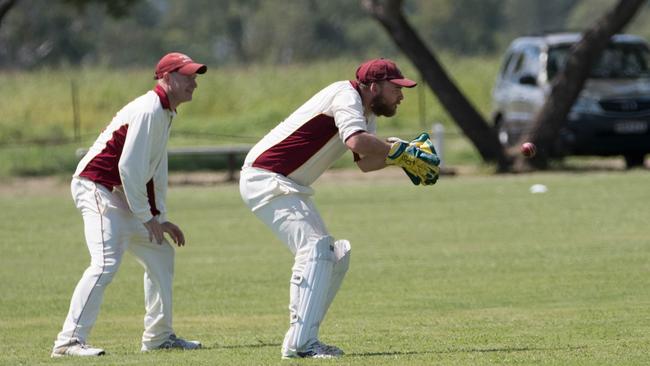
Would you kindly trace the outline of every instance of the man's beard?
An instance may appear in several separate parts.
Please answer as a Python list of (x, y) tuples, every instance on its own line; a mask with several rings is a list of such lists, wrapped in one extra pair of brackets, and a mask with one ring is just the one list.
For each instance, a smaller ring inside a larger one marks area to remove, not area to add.
[(378, 95), (373, 98), (370, 106), (373, 113), (378, 116), (383, 116), (390, 117), (396, 114), (396, 105), (394, 106), (388, 105), (383, 97)]

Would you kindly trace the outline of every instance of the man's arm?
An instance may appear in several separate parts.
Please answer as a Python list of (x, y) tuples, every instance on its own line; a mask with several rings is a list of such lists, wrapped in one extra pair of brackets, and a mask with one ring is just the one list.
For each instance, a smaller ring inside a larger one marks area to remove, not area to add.
[(153, 215), (150, 211), (151, 207), (148, 200), (147, 189), (147, 183), (149, 179), (146, 176), (149, 169), (149, 164), (151, 152), (151, 147), (154, 142), (153, 134), (157, 134), (155, 130), (156, 124), (152, 122), (152, 115), (145, 113), (132, 116), (128, 129), (121, 157), (118, 166), (123, 189), (131, 211), (144, 223), (152, 219)]
[(160, 223), (167, 222), (167, 217), (166, 200), (168, 185), (168, 155), (166, 150), (155, 173), (153, 178), (155, 197), (155, 203), (156, 207), (160, 213), (158, 218)]
[(185, 239), (182, 230), (176, 225), (167, 219), (166, 200), (168, 184), (168, 156), (166, 151), (153, 178), (155, 193), (155, 201), (156, 207), (160, 212), (159, 216), (151, 220), (145, 224), (150, 233), (160, 245), (162, 243), (163, 233), (167, 233), (176, 245), (181, 246), (185, 246)]
[(388, 143), (379, 139), (375, 136), (364, 131), (361, 131), (349, 137), (345, 142), (348, 148), (354, 152), (359, 159), (355, 159), (358, 166), (363, 172), (373, 171), (383, 169), (386, 165), (385, 161), (391, 145)]

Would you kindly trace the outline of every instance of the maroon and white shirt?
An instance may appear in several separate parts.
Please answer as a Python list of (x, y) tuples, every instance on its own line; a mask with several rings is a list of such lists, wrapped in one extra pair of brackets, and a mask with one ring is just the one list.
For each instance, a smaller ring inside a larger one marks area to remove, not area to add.
[(89, 179), (111, 190), (123, 192), (131, 212), (142, 222), (146, 222), (157, 215), (160, 222), (166, 221), (165, 203), (168, 180), (167, 146), (172, 120), (176, 112), (171, 110), (167, 96), (160, 86), (137, 98), (121, 109), (103, 131), (79, 163), (74, 176)]
[(354, 134), (363, 131), (375, 134), (376, 130), (376, 115), (365, 116), (362, 101), (355, 81), (339, 81), (328, 86), (315, 95), (261, 139), (251, 150), (246, 157), (243, 168), (256, 168), (280, 174), (303, 186), (309, 186), (327, 169), (348, 150), (345, 141)]

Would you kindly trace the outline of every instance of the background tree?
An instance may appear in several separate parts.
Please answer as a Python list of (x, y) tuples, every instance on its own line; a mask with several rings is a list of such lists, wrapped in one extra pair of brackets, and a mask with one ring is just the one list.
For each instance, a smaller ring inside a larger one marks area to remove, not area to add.
[(15, 4), (18, 0), (0, 0), (0, 27), (2, 23), (2, 20), (9, 11)]
[(87, 5), (94, 3), (101, 4), (109, 15), (115, 18), (125, 17), (129, 12), (133, 5), (142, 0), (61, 0), (65, 3), (75, 6), (80, 13)]
[[(527, 34), (540, 34), (545, 32), (575, 30), (581, 29), (585, 24), (584, 19), (576, 19), (575, 24), (570, 24), (569, 20), (576, 8), (581, 2), (577, 0), (530, 0), (526, 1), (516, 0), (505, 0), (503, 6), (503, 13), (504, 22), (508, 25), (505, 29), (507, 32), (506, 36), (512, 38)], [(594, 6), (594, 0), (583, 1), (589, 7), (594, 9), (598, 14), (602, 13), (603, 5)]]
[[(303, 62), (336, 57), (351, 57), (358, 59), (377, 56), (396, 57), (400, 52), (378, 22), (368, 14), (360, 2), (345, 0), (307, 0), (288, 2), (284, 0), (18, 0), (0, 0), (0, 8), (11, 8), (0, 24), (0, 68), (20, 68), (56, 67), (70, 65), (125, 67), (149, 65), (162, 52), (169, 50), (186, 51), (210, 64), (273, 63)], [(605, 9), (611, 6), (614, 0), (403, 0), (403, 14), (418, 32), (422, 42), (439, 55), (471, 56), (501, 54), (513, 37), (553, 29), (584, 29)], [(632, 31), (650, 38), (650, 12), (644, 11), (633, 25)]]
[[(103, 24), (103, 14), (108, 13), (110, 17), (118, 18), (126, 16), (130, 8), (141, 0), (66, 0), (45, 2), (36, 0), (9, 1), (5, 0), (0, 5), (6, 7), (5, 14), (9, 9), (14, 9), (11, 16), (5, 17), (0, 30), (0, 66), (9, 66), (21, 68), (30, 68), (45, 64), (77, 64), (86, 58), (92, 58), (96, 53), (98, 40), (96, 36), (101, 33)], [(0, 10), (0, 21), (3, 15)]]

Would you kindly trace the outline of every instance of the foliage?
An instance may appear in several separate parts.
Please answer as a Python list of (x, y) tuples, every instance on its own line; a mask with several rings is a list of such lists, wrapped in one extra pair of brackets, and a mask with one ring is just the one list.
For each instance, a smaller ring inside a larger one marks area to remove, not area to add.
[(65, 3), (75, 6), (80, 13), (88, 4), (95, 2), (103, 5), (110, 16), (117, 18), (126, 16), (129, 12), (130, 8), (136, 3), (142, 0), (61, 0)]
[[(341, 346), (348, 354), (341, 360), (319, 364), (372, 365), (645, 365), (650, 344), (648, 273), (650, 243), (644, 229), (647, 225), (647, 173), (640, 171), (628, 173), (604, 172), (444, 178), (429, 190), (413, 186), (401, 175), (391, 178), (367, 174), (372, 180), (320, 180), (315, 199), (334, 237), (350, 239), (353, 247), (351, 269), (321, 331), (323, 341)], [(72, 202), (65, 183), (27, 182), (0, 191), (0, 230), (2, 234), (0, 263), (0, 329), (0, 365), (275, 365), (298, 364), (279, 360), (279, 349), (288, 321), (286, 305), (291, 256), (284, 246), (243, 206), (236, 185), (171, 187), (169, 194), (170, 217), (185, 230), (188, 246), (176, 251), (174, 324), (179, 335), (202, 340), (207, 349), (196, 352), (139, 352), (143, 312), (141, 266), (127, 253), (117, 277), (109, 287), (89, 343), (106, 348), (109, 355), (99, 359), (49, 359), (49, 351), (63, 321), (74, 286), (88, 262), (81, 219)], [(549, 193), (532, 196), (527, 190), (534, 182), (548, 185)], [(427, 206), (426, 219), (414, 220), (407, 213)]]
[[(68, 65), (109, 65), (113, 67), (151, 65), (165, 52), (173, 50), (181, 51), (211, 64), (272, 62), (283, 63), (319, 60), (335, 57), (361, 57), (378, 54), (394, 58), (397, 51), (378, 23), (365, 13), (357, 0), (302, 1), (270, 0), (123, 0), (117, 1), (95, 0), (22, 0), (17, 3), (0, 26), (0, 68), (27, 68)], [(461, 55), (498, 53), (515, 37), (522, 34), (570, 28), (577, 30), (585, 29), (595, 18), (612, 5), (614, 0), (406, 0), (404, 9), (432, 50), (452, 52)], [(630, 29), (643, 35), (650, 36), (650, 5), (646, 5)]]

